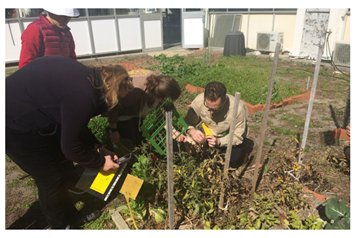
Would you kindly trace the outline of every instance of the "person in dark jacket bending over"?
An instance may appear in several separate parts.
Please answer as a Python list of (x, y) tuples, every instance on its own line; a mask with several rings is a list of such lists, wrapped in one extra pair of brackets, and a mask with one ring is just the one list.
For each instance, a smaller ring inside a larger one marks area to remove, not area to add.
[(112, 143), (119, 145), (120, 141), (120, 137), (130, 139), (135, 146), (140, 146), (143, 141), (142, 133), (139, 127), (142, 125), (144, 116), (145, 116), (165, 102), (166, 98), (170, 97), (174, 101), (178, 99), (181, 93), (181, 89), (177, 81), (172, 77), (153, 72), (151, 72), (144, 76), (133, 77), (132, 81), (133, 83), (134, 89), (128, 93), (125, 97), (120, 100), (119, 104), (109, 112), (108, 117), (110, 136)]
[(76, 60), (75, 45), (70, 29), (67, 25), (71, 18), (79, 17), (79, 12), (77, 9), (69, 8), (46, 8), (47, 15), (41, 15), (40, 18), (29, 24), (21, 36), (22, 43), (19, 64), (19, 68), (21, 68), (28, 63), (36, 58), (48, 55), (59, 55), (68, 57)]
[(36, 59), (6, 78), (6, 153), (17, 165), (34, 179), (38, 189), (40, 205), (45, 217), (52, 229), (65, 229), (76, 223), (89, 221), (91, 216), (81, 216), (71, 202), (67, 189), (69, 174), (75, 162), (84, 167), (96, 169), (101, 168), (105, 171), (117, 169), (119, 165), (115, 163), (118, 159), (114, 153), (104, 148), (87, 127), (89, 120), (93, 117), (103, 113), (117, 105), (118, 101), (134, 88), (125, 68), (119, 65), (90, 68), (70, 58), (61, 56), (44, 56)]

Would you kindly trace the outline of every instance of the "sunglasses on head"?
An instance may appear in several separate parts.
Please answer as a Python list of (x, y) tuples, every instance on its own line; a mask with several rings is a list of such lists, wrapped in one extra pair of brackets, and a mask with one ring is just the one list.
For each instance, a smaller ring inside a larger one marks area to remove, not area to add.
[(123, 79), (126, 81), (131, 81), (132, 82), (133, 77), (127, 77)]

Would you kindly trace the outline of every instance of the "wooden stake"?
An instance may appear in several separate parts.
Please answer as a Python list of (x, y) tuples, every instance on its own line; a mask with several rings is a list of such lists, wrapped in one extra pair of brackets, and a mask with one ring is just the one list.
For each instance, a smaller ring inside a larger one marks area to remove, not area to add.
[[(229, 168), (231, 155), (233, 139), (234, 131), (235, 128), (237, 115), (238, 107), (240, 100), (240, 95), (242, 95), (238, 92), (236, 92), (235, 95), (234, 105), (232, 115), (233, 120), (231, 121), (229, 133), (228, 144), (226, 153), (225, 157), (224, 172), (223, 178), (225, 179), (227, 175), (227, 169)], [(219, 207), (222, 208), (223, 208), (224, 198), (224, 193), (221, 191), (219, 202)]]
[(251, 195), (253, 195), (255, 191), (257, 183), (258, 172), (263, 146), (263, 142), (265, 137), (265, 133), (267, 124), (269, 110), (270, 104), (273, 88), (275, 77), (278, 61), (278, 59), (280, 51), (280, 43), (277, 43), (276, 45), (273, 64), (272, 67), (271, 76), (270, 80), (269, 85), (266, 102), (265, 106), (263, 119), (262, 124), (260, 131), (259, 141), (258, 146), (258, 150), (255, 163), (255, 168), (254, 175), (252, 183), (253, 187), (251, 193)]
[(324, 45), (319, 45), (319, 48), (318, 52), (316, 65), (315, 69), (313, 82), (310, 96), (308, 109), (306, 118), (305, 123), (303, 134), (302, 142), (300, 151), (299, 155), (298, 164), (301, 165), (302, 163), (302, 158), (303, 150), (304, 150), (307, 138), (309, 126), (312, 110), (315, 94), (320, 67), (322, 54)]
[(307, 91), (309, 87), (310, 76), (308, 76)]
[(170, 229), (174, 229), (174, 199), (173, 194), (174, 196), (173, 183), (173, 149), (172, 128), (172, 111), (167, 111), (166, 114), (166, 129), (167, 156), (167, 164), (168, 184), (168, 209), (169, 223), (169, 227)]

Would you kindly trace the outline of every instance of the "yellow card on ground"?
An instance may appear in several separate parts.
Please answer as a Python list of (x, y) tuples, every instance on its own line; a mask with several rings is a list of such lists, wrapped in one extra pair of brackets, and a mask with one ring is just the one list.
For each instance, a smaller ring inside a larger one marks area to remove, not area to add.
[(104, 194), (106, 190), (110, 184), (117, 170), (118, 169), (108, 171), (104, 171), (102, 168), (101, 170), (97, 175), (90, 188), (91, 189), (99, 193)]
[(128, 197), (134, 200), (135, 200), (141, 187), (143, 183), (143, 180), (129, 174), (127, 174), (127, 176), (121, 188), (120, 193), (124, 195), (126, 197)]

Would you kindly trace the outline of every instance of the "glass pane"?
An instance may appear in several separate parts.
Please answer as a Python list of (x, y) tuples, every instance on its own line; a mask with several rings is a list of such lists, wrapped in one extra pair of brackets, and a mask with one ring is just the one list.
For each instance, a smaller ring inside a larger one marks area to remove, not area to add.
[(235, 16), (236, 15), (230, 14), (216, 14), (214, 18), (213, 25), (212, 27), (213, 31), (212, 36), (210, 40), (210, 46), (217, 47), (224, 47), (225, 39), (226, 35), (233, 30), (233, 24)]
[(246, 11), (247, 13), (248, 9), (249, 8), (240, 8), (234, 9), (236, 8), (229, 8), (228, 11), (231, 12), (237, 12)]
[(241, 15), (235, 15), (235, 19), (233, 25), (233, 31), (240, 31), (241, 19)]
[(89, 16), (101, 16), (110, 15), (114, 15), (114, 9), (108, 9), (102, 8), (104, 9), (88, 9)]
[(263, 8), (251, 8), (250, 11), (273, 11), (273, 9)]
[(203, 11), (203, 9), (191, 8), (193, 9), (183, 9), (183, 11), (188, 12), (199, 11)]
[(227, 9), (217, 8), (209, 8), (209, 12), (227, 12)]
[(17, 9), (19, 10), (19, 14), (21, 18), (28, 17), (39, 17), (42, 13), (45, 10), (42, 8), (19, 8), (21, 9)]
[(160, 13), (161, 11), (161, 9), (157, 8), (145, 8), (144, 11), (144, 13), (148, 14), (151, 13)]
[(116, 9), (116, 14), (119, 15), (125, 15), (130, 14), (128, 15), (132, 14), (130, 15), (135, 14), (139, 14), (139, 8), (131, 8), (127, 9)]
[(80, 15), (80, 17), (85, 17), (86, 15), (86, 9), (82, 8), (80, 8), (76, 9), (79, 11)]
[(8, 18), (16, 18), (17, 16), (16, 9), (5, 9), (5, 17)]
[(273, 10), (278, 11), (295, 11), (296, 13), (297, 9), (298, 8), (276, 8)]

